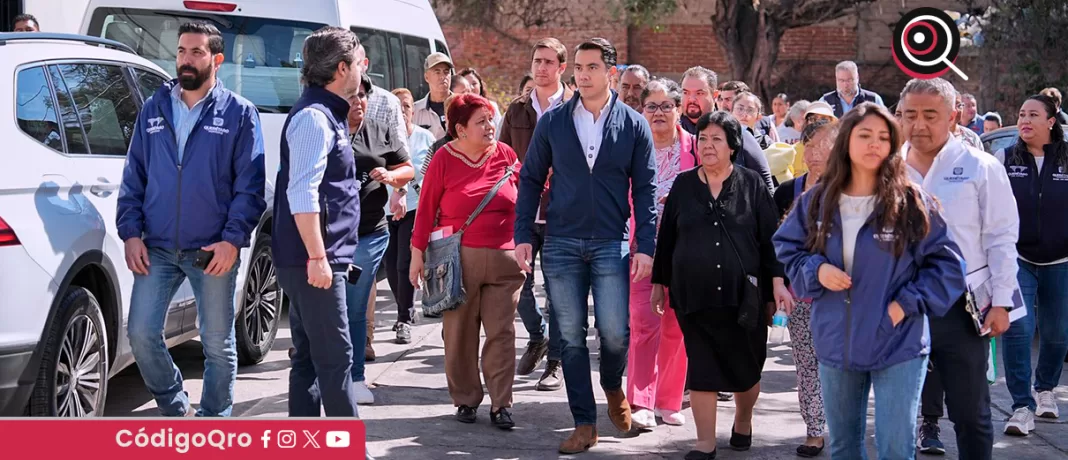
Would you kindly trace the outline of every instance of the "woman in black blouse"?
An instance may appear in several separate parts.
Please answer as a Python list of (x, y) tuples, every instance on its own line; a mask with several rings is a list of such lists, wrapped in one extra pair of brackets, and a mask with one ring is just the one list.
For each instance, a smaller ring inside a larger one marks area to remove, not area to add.
[[(753, 408), (760, 391), (759, 381), (766, 356), (767, 328), (775, 304), (786, 306), (793, 300), (783, 281), (783, 270), (776, 258), (771, 238), (777, 228), (778, 212), (772, 197), (760, 175), (746, 168), (734, 166), (732, 159), (742, 146), (742, 127), (731, 114), (721, 111), (704, 115), (697, 123), (700, 167), (680, 174), (667, 198), (654, 259), (652, 305), (663, 306), (666, 288), (670, 291), (671, 304), (683, 333), (689, 369), (687, 379), (698, 437), (696, 448), (685, 456), (687, 460), (715, 459), (717, 392), (734, 392), (737, 406), (730, 444), (734, 450), (746, 450), (751, 446)], [(755, 292), (756, 300), (746, 297), (745, 292)], [(746, 287), (744, 283), (753, 283), (757, 288)]]

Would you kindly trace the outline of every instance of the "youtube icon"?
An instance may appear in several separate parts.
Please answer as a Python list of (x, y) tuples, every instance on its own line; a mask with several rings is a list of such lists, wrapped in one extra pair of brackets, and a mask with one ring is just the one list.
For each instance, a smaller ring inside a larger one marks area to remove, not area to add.
[(332, 448), (348, 448), (350, 444), (350, 435), (348, 431), (329, 431), (326, 435), (326, 446)]

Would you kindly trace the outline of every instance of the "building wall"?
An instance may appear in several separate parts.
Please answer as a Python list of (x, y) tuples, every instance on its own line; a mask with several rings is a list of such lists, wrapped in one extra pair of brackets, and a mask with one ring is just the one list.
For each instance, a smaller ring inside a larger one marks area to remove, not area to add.
[[(501, 33), (484, 28), (463, 27), (445, 23), (443, 28), (458, 66), (470, 66), (478, 69), (497, 98), (506, 103), (518, 90), (518, 81), (528, 69), (531, 45), (541, 37), (555, 36), (571, 49), (584, 39), (600, 35), (608, 39), (619, 49), (619, 63), (640, 63), (656, 75), (677, 79), (689, 66), (701, 65), (716, 71), (723, 82), (731, 77), (727, 60), (715, 39), (711, 25), (715, 18), (709, 1), (681, 0), (677, 11), (669, 17), (661, 19), (656, 27), (628, 27), (609, 12), (609, 0), (580, 0), (571, 2), (570, 12), (591, 12), (584, 27), (510, 28)], [(894, 23), (907, 11), (920, 6), (960, 9), (960, 3), (954, 0), (877, 0), (842, 18), (813, 26), (789, 30), (782, 38), (774, 80), (775, 87), (796, 97), (814, 99), (834, 88), (833, 67), (841, 60), (855, 60), (861, 69), (861, 83), (864, 88), (879, 92), (889, 104), (896, 101), (898, 93), (908, 77), (895, 66), (890, 55), (890, 44)], [(947, 79), (968, 86), (978, 85), (978, 77), (966, 84), (953, 74)]]

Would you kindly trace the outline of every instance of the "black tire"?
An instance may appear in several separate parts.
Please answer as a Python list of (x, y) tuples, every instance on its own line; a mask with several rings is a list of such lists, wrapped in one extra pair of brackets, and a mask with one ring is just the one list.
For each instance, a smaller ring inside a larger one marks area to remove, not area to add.
[[(107, 330), (99, 303), (93, 294), (88, 289), (72, 285), (62, 298), (54, 319), (46, 333), (42, 361), (31, 397), (29, 409), (30, 416), (60, 417), (103, 416), (107, 396), (107, 384), (110, 367)], [(71, 368), (77, 368), (79, 372), (70, 372)], [(78, 391), (71, 395), (71, 387)], [(97, 386), (96, 391), (92, 391), (93, 384)]]
[(236, 317), (235, 327), (239, 365), (253, 365), (261, 362), (272, 347), (278, 330), (283, 304), (284, 295), (277, 279), (271, 246), (271, 234), (260, 233), (256, 241), (243, 288), (243, 301)]

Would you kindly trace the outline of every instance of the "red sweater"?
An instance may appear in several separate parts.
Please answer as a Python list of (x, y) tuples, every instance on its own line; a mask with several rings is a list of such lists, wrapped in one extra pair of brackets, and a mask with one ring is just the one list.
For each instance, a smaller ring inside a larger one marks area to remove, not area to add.
[[(507, 167), (514, 164), (515, 168), (512, 176), (466, 230), (461, 239), (461, 246), (477, 248), (514, 249), (514, 239), (515, 207), (518, 194), (519, 166), (517, 156), (512, 148), (501, 142), (496, 142), (496, 149), (488, 153), (478, 161), (472, 162), (462, 153), (455, 149), (450, 142), (436, 152), (430, 162), (422, 183), (411, 242), (412, 246), (422, 251), (426, 251), (430, 235), (434, 228), (451, 226), (454, 233), (458, 231), (485, 196), (503, 176)], [(435, 226), (435, 216), (439, 220)]]

